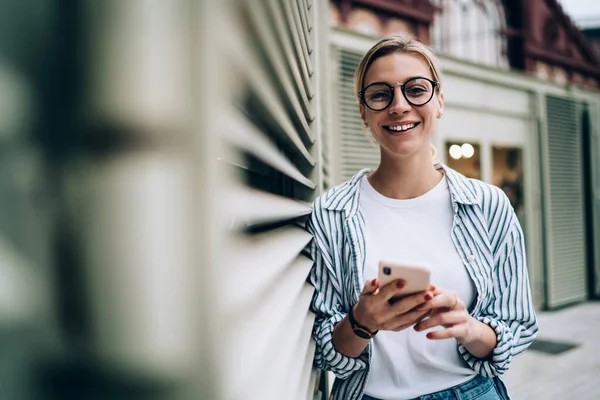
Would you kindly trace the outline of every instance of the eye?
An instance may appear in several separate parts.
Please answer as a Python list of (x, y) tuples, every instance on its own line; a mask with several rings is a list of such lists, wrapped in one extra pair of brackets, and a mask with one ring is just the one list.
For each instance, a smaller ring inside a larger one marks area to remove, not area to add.
[(383, 90), (379, 90), (369, 94), (369, 99), (373, 101), (384, 101), (389, 99), (390, 95), (389, 91)]
[(405, 91), (406, 95), (413, 96), (418, 96), (428, 92), (428, 89), (424, 87), (420, 86), (413, 86), (405, 88)]

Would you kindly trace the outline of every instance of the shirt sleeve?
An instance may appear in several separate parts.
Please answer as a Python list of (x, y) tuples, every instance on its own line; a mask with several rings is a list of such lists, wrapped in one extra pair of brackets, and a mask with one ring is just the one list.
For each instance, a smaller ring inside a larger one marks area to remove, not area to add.
[(532, 342), (536, 335), (538, 330), (535, 312), (529, 283), (523, 235), (521, 228), (511, 206), (508, 214), (510, 219), (509, 228), (504, 240), (497, 250), (494, 258), (496, 267), (492, 276), (493, 283), (488, 303), (484, 308), (482, 314), (475, 318), (488, 325), (496, 332), (497, 344), (488, 358), (484, 359), (479, 359), (470, 354), (463, 345), (459, 345), (459, 350), (463, 357), (474, 371), (484, 376), (490, 377), (499, 376), (507, 371), (514, 356), (524, 351)]
[(342, 266), (338, 264), (330, 244), (331, 238), (328, 233), (334, 225), (336, 216), (325, 217), (323, 211), (316, 206), (307, 224), (307, 229), (314, 237), (309, 248), (314, 264), (309, 277), (309, 281), (315, 288), (312, 304), (312, 310), (316, 315), (313, 336), (316, 343), (315, 365), (322, 370), (333, 372), (339, 379), (347, 379), (353, 372), (367, 368), (368, 356), (367, 347), (363, 353), (357, 358), (348, 357), (338, 352), (334, 347), (332, 341), (333, 329), (336, 324), (345, 318), (346, 312), (341, 302), (343, 289)]

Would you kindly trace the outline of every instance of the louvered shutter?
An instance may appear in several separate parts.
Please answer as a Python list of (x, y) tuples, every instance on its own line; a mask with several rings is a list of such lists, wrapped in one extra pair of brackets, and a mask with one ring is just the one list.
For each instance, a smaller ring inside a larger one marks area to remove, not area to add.
[(591, 294), (597, 298), (600, 298), (600, 136), (598, 128), (593, 122), (597, 117), (598, 107), (594, 111), (593, 106), (588, 105), (583, 115), (584, 122), (585, 126), (583, 130), (583, 134), (588, 136), (584, 146), (584, 151), (588, 151), (588, 161), (589, 159), (588, 174), (589, 184), (588, 188), (589, 204), (588, 208), (589, 212), (586, 216), (590, 226), (588, 232), (592, 235), (591, 239), (588, 243), (592, 249), (588, 248), (588, 265), (590, 265), (590, 271), (593, 275), (593, 282), (590, 286)]
[(333, 52), (337, 58), (338, 71), (337, 82), (334, 86), (333, 90), (336, 95), (337, 102), (336, 115), (336, 129), (339, 133), (335, 147), (337, 149), (339, 173), (336, 179), (337, 183), (345, 181), (361, 169), (368, 167), (376, 167), (379, 162), (379, 148), (371, 143), (363, 134), (363, 126), (358, 107), (354, 84), (354, 73), (363, 55), (341, 48), (336, 48)]
[(310, 203), (327, 183), (327, 170), (323, 170), (324, 115), (321, 110), (321, 59), (319, 41), (323, 40), (326, 4), (308, 0), (256, 1), (236, 0), (229, 10), (229, 26), (224, 30), (226, 61), (235, 83), (231, 85), (233, 104), (222, 116), (227, 151), (219, 157), (236, 178), (231, 180), (222, 204), (230, 219), (227, 261), (216, 274), (226, 290), (222, 295), (223, 368), (225, 372), (224, 399), (318, 399), (316, 389), (318, 373), (313, 367), (315, 345), (311, 338), (314, 315), (309, 309), (314, 289), (306, 280), (313, 263), (304, 250), (313, 237), (302, 228), (311, 210)]
[(546, 228), (547, 307), (551, 308), (586, 299), (587, 286), (586, 279), (586, 244), (582, 180), (583, 176), (580, 119), (580, 105), (569, 99), (547, 95), (546, 99), (547, 135), (542, 137), (542, 152), (545, 199), (544, 213)]

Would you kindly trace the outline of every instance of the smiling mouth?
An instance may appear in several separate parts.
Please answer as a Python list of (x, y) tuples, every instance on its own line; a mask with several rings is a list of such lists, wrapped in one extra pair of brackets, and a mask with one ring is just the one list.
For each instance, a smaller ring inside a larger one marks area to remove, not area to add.
[(387, 126), (383, 126), (387, 131), (394, 134), (397, 133), (404, 133), (409, 131), (413, 129), (418, 126), (421, 123), (419, 122), (415, 123), (411, 123), (403, 125)]

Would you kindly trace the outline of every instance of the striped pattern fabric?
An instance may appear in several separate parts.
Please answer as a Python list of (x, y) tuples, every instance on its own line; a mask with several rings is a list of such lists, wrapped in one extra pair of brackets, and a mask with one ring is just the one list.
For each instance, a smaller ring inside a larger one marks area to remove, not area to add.
[[(530, 291), (522, 231), (508, 199), (499, 188), (474, 179), (469, 179), (444, 165), (440, 165), (448, 179), (454, 213), (454, 221), (451, 235), (457, 250), (476, 287), (477, 298), (470, 312), (473, 317), (487, 324), (497, 333), (497, 344), (491, 356), (484, 360), (474, 357), (459, 343), (458, 350), (471, 368), (478, 374), (488, 377), (500, 377), (509, 367), (513, 356), (525, 350), (537, 334), (536, 318)], [(315, 236), (310, 248), (314, 263), (309, 279), (316, 289), (312, 304), (316, 317), (313, 333), (317, 346), (315, 362), (319, 368), (333, 372), (337, 378), (333, 384), (332, 398), (342, 400), (360, 400), (369, 375), (372, 343), (358, 358), (349, 358), (336, 351), (332, 343), (333, 326), (342, 320), (359, 297), (363, 286), (363, 271), (366, 248), (364, 238), (365, 220), (359, 207), (360, 179), (371, 171), (366, 168), (346, 182), (333, 188), (315, 200), (311, 217), (306, 227)]]

